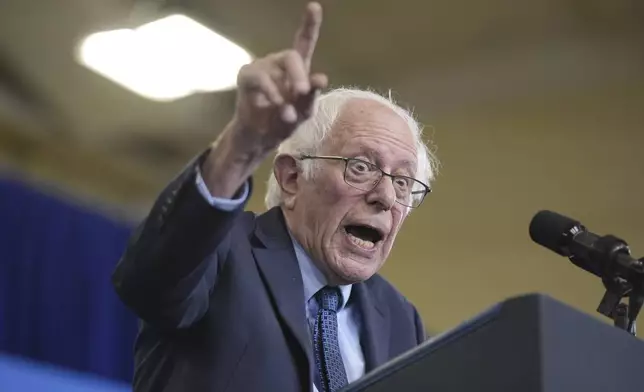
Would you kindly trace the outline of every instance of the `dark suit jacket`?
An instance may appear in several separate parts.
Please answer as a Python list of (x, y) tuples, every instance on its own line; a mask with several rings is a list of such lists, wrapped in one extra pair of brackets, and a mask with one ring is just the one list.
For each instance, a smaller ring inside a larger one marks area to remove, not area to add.
[[(314, 362), (305, 313), (303, 283), (294, 250), (280, 208), (275, 208), (259, 216), (239, 209), (231, 212), (220, 211), (206, 202), (195, 185), (195, 162), (163, 191), (145, 221), (133, 236), (113, 275), (113, 283), (119, 296), (142, 320), (135, 347), (134, 391), (244, 391), (270, 391), (291, 392), (311, 390)], [(355, 285), (350, 299), (358, 302), (362, 321), (361, 342), (368, 371), (422, 342), (425, 336), (421, 321), (414, 307), (382, 277), (377, 276)]]

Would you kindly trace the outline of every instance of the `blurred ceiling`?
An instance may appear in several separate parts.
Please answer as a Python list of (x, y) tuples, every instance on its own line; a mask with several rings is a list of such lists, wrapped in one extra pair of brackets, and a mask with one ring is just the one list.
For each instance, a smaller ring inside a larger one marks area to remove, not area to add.
[[(323, 0), (325, 20), (313, 68), (329, 73), (332, 84), (366, 86), (393, 93), (426, 123), (445, 167), (430, 202), (412, 216), (385, 272), (417, 302), (426, 318), (439, 313), (441, 318), (432, 324), (437, 331), (481, 310), (483, 306), (511, 294), (531, 290), (545, 291), (592, 313), (602, 293), (597, 282), (574, 271), (563, 261), (541, 252), (525, 238), (530, 215), (540, 208), (557, 208), (603, 226), (598, 228), (638, 236), (644, 253), (644, 234), (637, 223), (644, 215), (642, 201), (644, 161), (640, 156), (644, 142), (644, 3), (640, 0), (486, 0), (398, 0)], [(0, 4), (0, 148), (3, 162), (28, 176), (66, 185), (73, 193), (129, 209), (130, 217), (141, 217), (162, 187), (188, 160), (211, 142), (229, 119), (234, 103), (234, 92), (193, 96), (166, 104), (146, 100), (76, 64), (72, 50), (84, 35), (155, 16), (142, 12), (132, 15), (134, 2), (122, 0), (3, 0)], [(180, 8), (242, 45), (258, 56), (289, 46), (306, 1), (186, 0), (161, 2), (167, 9)], [(250, 206), (261, 210), (261, 185)], [(521, 285), (508, 277), (529, 273)], [(468, 290), (453, 290), (463, 279)], [(261, 169), (260, 183), (268, 172), (268, 164)]]

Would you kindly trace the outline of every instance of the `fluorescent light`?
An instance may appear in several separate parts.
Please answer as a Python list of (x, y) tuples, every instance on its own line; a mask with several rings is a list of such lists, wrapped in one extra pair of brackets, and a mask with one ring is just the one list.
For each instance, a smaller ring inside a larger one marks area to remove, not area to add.
[(237, 75), (241, 67), (252, 60), (251, 55), (245, 50), (226, 38), (185, 16), (176, 14), (146, 24), (134, 29), (124, 29), (95, 33), (84, 39), (78, 49), (77, 56), (79, 61), (88, 68), (146, 98), (162, 101), (170, 101), (198, 92), (208, 92), (228, 90), (235, 87)]

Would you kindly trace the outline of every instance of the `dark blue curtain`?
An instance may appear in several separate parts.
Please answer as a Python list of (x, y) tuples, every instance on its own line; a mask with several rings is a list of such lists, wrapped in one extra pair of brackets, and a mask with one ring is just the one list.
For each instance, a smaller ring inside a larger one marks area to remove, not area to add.
[(51, 363), (119, 380), (130, 381), (132, 374), (132, 348), (137, 326), (135, 317), (120, 303), (111, 286), (110, 275), (124, 248), (132, 229), (130, 224), (113, 220), (92, 211), (36, 191), (17, 181), (0, 179), (0, 351)]

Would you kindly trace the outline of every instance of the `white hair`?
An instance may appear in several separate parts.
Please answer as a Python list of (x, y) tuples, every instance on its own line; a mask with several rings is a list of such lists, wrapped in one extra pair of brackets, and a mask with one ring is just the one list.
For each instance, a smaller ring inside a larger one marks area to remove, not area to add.
[[(434, 178), (438, 166), (438, 162), (434, 155), (423, 141), (422, 136), (423, 127), (416, 120), (411, 112), (397, 105), (391, 96), (390, 91), (388, 98), (372, 91), (348, 88), (338, 88), (321, 95), (316, 101), (312, 117), (301, 124), (293, 134), (279, 145), (277, 152), (277, 156), (284, 154), (297, 157), (303, 154), (316, 155), (329, 133), (344, 104), (353, 99), (364, 99), (379, 102), (393, 110), (406, 122), (415, 140), (418, 164), (416, 178), (429, 185)], [(268, 209), (280, 205), (282, 201), (281, 189), (272, 171), (268, 180), (267, 192), (265, 198), (265, 204)], [(313, 160), (300, 161), (304, 178), (311, 178), (313, 171)]]

